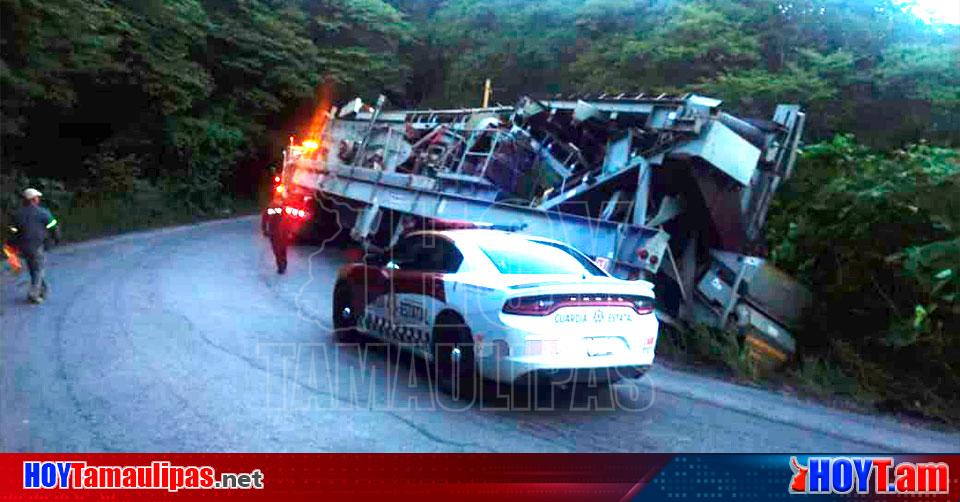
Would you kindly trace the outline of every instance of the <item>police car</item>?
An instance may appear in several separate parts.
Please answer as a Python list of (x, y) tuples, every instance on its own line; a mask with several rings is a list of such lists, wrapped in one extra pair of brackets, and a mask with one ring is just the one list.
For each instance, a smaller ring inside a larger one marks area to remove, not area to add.
[(438, 385), (448, 391), (471, 392), (479, 376), (500, 382), (575, 383), (587, 378), (600, 383), (641, 376), (653, 363), (659, 325), (654, 313), (654, 285), (645, 281), (626, 281), (612, 277), (581, 252), (561, 242), (512, 232), (489, 229), (424, 230), (403, 235), (393, 247), (360, 263), (347, 264), (339, 271), (333, 294), (333, 323), (338, 334), (357, 333), (406, 347), (434, 363)]

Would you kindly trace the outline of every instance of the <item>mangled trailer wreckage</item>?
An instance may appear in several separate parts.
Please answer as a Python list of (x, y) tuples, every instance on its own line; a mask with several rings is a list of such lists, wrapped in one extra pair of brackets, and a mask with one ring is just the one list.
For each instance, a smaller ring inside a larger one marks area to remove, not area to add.
[(412, 223), (423, 225), (439, 219), (489, 223), (568, 242), (591, 256), (612, 275), (628, 280), (642, 278), (656, 283), (658, 294), (657, 314), (666, 325), (701, 324), (739, 331), (756, 360), (766, 365), (782, 362), (794, 352), (792, 332), (809, 297), (805, 290), (763, 259), (763, 225), (774, 192), (791, 174), (805, 117), (797, 105), (778, 105), (772, 120), (741, 119), (720, 110), (721, 101), (695, 95), (639, 95), (521, 98), (516, 105), (468, 109), (388, 111), (383, 97), (372, 107), (358, 99), (327, 113), (327, 122), (317, 137), (284, 150), (283, 182), (314, 198), (320, 210), (338, 212), (316, 220), (347, 225), (354, 240), (392, 239)]

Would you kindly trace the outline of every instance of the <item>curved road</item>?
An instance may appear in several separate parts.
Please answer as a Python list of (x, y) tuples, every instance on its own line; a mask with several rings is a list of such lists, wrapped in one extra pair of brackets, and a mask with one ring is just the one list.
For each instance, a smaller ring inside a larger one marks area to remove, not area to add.
[(251, 217), (128, 235), (58, 248), (49, 255), (52, 297), (41, 306), (25, 303), (25, 276), (3, 275), (0, 323), (0, 451), (557, 451), (713, 451), (806, 452), (955, 451), (960, 449), (960, 434), (919, 429), (893, 419), (833, 410), (814, 403), (660, 367), (638, 381), (615, 385), (611, 391), (565, 391), (552, 396), (485, 397), (482, 406), (460, 411), (447, 397), (431, 394), (422, 365), (405, 354), (374, 347), (366, 354), (332, 343), (328, 315), (333, 276), (349, 250), (303, 246), (293, 247), (288, 275), (275, 275), (268, 245)]

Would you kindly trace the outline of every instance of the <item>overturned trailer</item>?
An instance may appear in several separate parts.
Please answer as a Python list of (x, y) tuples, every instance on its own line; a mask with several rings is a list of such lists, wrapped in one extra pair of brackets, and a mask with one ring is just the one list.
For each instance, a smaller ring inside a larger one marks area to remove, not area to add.
[(569, 242), (591, 256), (610, 273), (626, 280), (644, 278), (658, 285), (658, 316), (669, 325), (701, 324), (740, 331), (757, 360), (769, 366), (786, 360), (795, 350), (792, 332), (808, 299), (808, 292), (764, 260), (763, 226), (774, 192), (791, 174), (805, 117), (797, 105), (778, 105), (772, 120), (740, 119), (720, 110), (721, 101), (696, 95), (642, 95), (523, 97), (516, 105), (469, 109), (387, 111), (382, 98), (372, 107), (357, 99), (331, 112), (321, 137), (308, 142), (316, 148), (291, 145), (284, 153), (284, 183), (311, 191), (322, 208), (337, 213), (339, 223), (349, 225), (353, 239), (364, 241), (379, 235), (391, 239), (414, 221), (420, 225), (438, 218), (490, 223)]

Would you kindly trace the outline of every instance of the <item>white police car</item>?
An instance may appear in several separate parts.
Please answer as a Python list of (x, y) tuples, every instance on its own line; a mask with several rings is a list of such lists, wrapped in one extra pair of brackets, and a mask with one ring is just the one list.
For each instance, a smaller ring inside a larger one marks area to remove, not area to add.
[(525, 378), (568, 383), (586, 378), (609, 382), (641, 376), (653, 362), (659, 324), (654, 314), (654, 285), (645, 281), (625, 281), (610, 276), (585, 255), (562, 242), (487, 228), (413, 232), (401, 237), (395, 246), (360, 263), (347, 264), (339, 271), (333, 294), (333, 323), (338, 332), (358, 332), (380, 340), (402, 345), (434, 362), (440, 387), (473, 389), (476, 375), (501, 382), (523, 382)]

